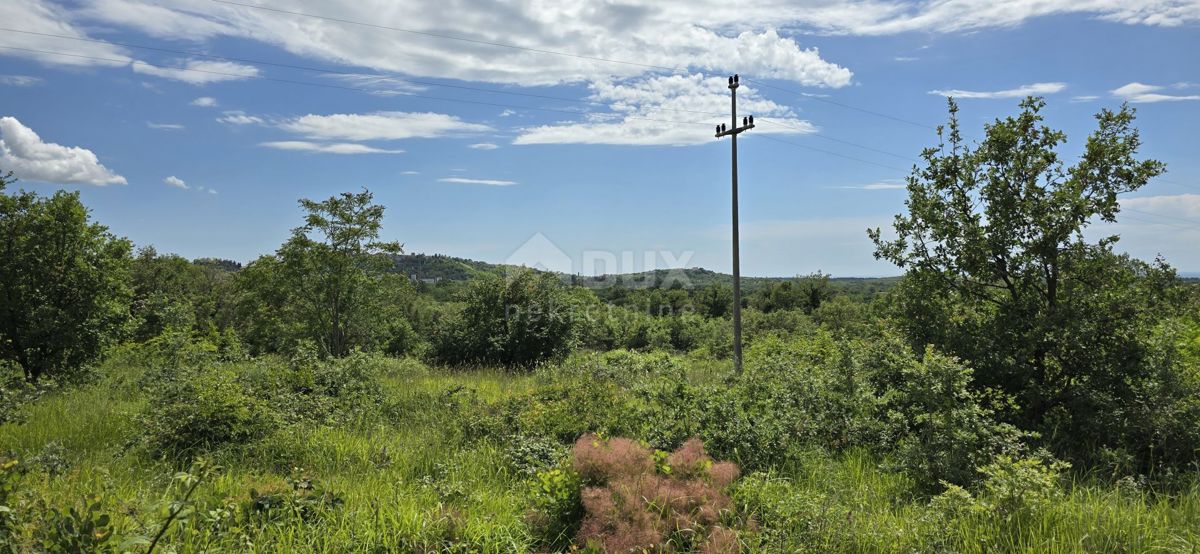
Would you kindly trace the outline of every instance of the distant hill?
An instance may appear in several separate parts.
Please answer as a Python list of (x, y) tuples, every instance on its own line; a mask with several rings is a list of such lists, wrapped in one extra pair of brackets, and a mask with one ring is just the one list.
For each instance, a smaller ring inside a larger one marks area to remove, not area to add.
[(417, 280), (430, 282), (435, 281), (464, 281), (483, 273), (502, 275), (505, 271), (504, 266), (500, 265), (438, 254), (419, 254), (403, 254), (394, 256), (396, 271)]
[[(701, 268), (690, 268), (673, 270), (662, 269), (650, 271), (622, 274), (608, 274), (594, 277), (562, 275), (564, 279), (581, 286), (594, 287), (620, 286), (632, 288), (655, 286), (669, 287), (676, 280), (681, 280), (690, 288), (701, 288), (717, 283), (732, 286), (732, 275)], [(480, 274), (503, 275), (508, 266), (437, 254), (406, 254), (395, 256), (396, 271), (418, 280), (428, 282), (453, 281), (464, 281)], [(898, 281), (899, 277), (871, 278), (843, 277), (833, 277), (829, 280), (837, 288), (862, 292), (876, 292), (888, 289)], [(743, 292), (750, 293), (760, 289), (768, 284), (788, 280), (794, 277), (742, 277)]]

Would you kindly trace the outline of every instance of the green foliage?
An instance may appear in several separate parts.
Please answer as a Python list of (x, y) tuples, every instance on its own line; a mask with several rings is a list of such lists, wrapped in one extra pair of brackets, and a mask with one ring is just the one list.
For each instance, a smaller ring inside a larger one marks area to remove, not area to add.
[(1169, 309), (1175, 274), (1164, 264), (1149, 265), (1111, 252), (1116, 236), (1089, 243), (1082, 232), (1092, 220), (1116, 222), (1119, 194), (1134, 191), (1165, 169), (1161, 162), (1136, 159), (1140, 141), (1131, 107), (1097, 114), (1098, 129), (1088, 138), (1082, 158), (1072, 167), (1065, 167), (1057, 152), (1066, 135), (1042, 125), (1044, 101), (1034, 98), (1023, 100), (1021, 113), (986, 126), (986, 138), (974, 149), (963, 141), (952, 100), (948, 128), (939, 128), (940, 144), (923, 152), (924, 165), (908, 177), (908, 213), (895, 218), (896, 240), (883, 240), (878, 229), (869, 232), (876, 245), (876, 255), (909, 271), (894, 303), (900, 321), (915, 348), (930, 344), (969, 362), (976, 370), (977, 389), (993, 388), (1013, 397), (1016, 401), (1004, 415), (1012, 422), (1040, 433), (1057, 454), (1087, 462), (1106, 447), (1126, 442), (1121, 423), (1150, 370), (1147, 334), (1151, 322)]
[(40, 528), (40, 542), (43, 549), (49, 552), (105, 553), (116, 552), (116, 545), (112, 544), (113, 531), (111, 516), (102, 509), (101, 498), (84, 499), (80, 506), (72, 506), (65, 513), (56, 508), (49, 508), (45, 514), (46, 520)]
[(820, 307), (822, 303), (834, 297), (834, 291), (830, 285), (830, 275), (818, 272), (808, 276), (774, 284), (768, 284), (748, 298), (750, 305), (766, 313), (770, 313), (779, 310), (790, 310), (797, 309), (809, 314)]
[(539, 543), (553, 549), (562, 550), (568, 547), (576, 534), (584, 515), (584, 510), (580, 495), (581, 487), (580, 475), (572, 468), (568, 459), (564, 457), (556, 466), (538, 472), (532, 482), (533, 509), (526, 517)]
[(575, 328), (573, 308), (563, 289), (552, 276), (529, 271), (519, 271), (507, 278), (483, 277), (471, 283), (463, 298), (464, 306), (462, 312), (445, 323), (434, 336), (432, 354), (437, 361), (449, 364), (492, 363), (513, 367), (529, 367), (539, 362), (565, 355), (575, 341)]
[(139, 250), (131, 265), (131, 276), (134, 295), (131, 310), (133, 328), (132, 337), (135, 341), (145, 341), (164, 332), (169, 328), (183, 329), (187, 328), (202, 332), (228, 330), (234, 323), (233, 296), (234, 271), (241, 268), (237, 263), (218, 260), (199, 260), (191, 262), (177, 255), (159, 255), (153, 247), (144, 247)]
[(59, 191), (47, 199), (30, 192), (5, 193), (11, 177), (0, 172), (0, 297), (6, 299), (0, 305), (0, 360), (16, 362), (22, 369), (28, 381), (37, 381), (41, 376), (68, 377), (99, 356), (103, 348), (117, 339), (127, 318), (130, 295), (129, 280), (130, 242), (109, 233), (107, 228), (90, 220), (88, 210), (80, 201), (78, 192)]
[(971, 389), (972, 371), (954, 359), (928, 348), (922, 360), (903, 364), (896, 389), (886, 395), (885, 406), (893, 429), (890, 435), (898, 438), (896, 453), (901, 465), (923, 485), (930, 488), (939, 483), (965, 485), (975, 481), (975, 469), (988, 463), (998, 454), (1020, 452), (1025, 436), (1011, 425), (996, 422), (993, 412), (985, 406), (980, 395)]
[(320, 346), (323, 355), (345, 357), (355, 348), (372, 350), (383, 347), (396, 336), (391, 326), (402, 316), (412, 287), (406, 278), (393, 272), (393, 256), (401, 252), (400, 243), (378, 241), (385, 207), (374, 203), (370, 191), (346, 193), (322, 201), (300, 200), (301, 207), (306, 211), (305, 224), (293, 230), (291, 238), (280, 247), (275, 256), (262, 257), (239, 273), (239, 310), (245, 322), (243, 334), (257, 351), (285, 351), (300, 340), (308, 340)]
[(15, 505), (19, 483), (24, 469), (19, 460), (0, 456), (0, 551), (5, 551), (14, 546), (14, 533), (18, 523)]
[(148, 409), (138, 418), (143, 428), (142, 440), (150, 453), (158, 457), (185, 458), (194, 453), (227, 445), (241, 445), (262, 437), (278, 426), (278, 417), (267, 402), (253, 396), (231, 368), (219, 365), (207, 368), (185, 368), (170, 376), (155, 386)]

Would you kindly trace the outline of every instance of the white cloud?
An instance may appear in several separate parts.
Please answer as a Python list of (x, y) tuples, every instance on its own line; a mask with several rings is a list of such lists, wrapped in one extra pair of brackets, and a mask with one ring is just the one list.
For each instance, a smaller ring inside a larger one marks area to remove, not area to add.
[(944, 90), (933, 90), (928, 93), (933, 94), (952, 97), (958, 99), (988, 99), (1019, 98), (1032, 95), (1037, 96), (1058, 93), (1066, 88), (1066, 84), (1059, 82), (1048, 82), (1025, 85), (1012, 89), (982, 92), (956, 89)]
[(163, 130), (181, 130), (185, 128), (182, 124), (167, 123), (163, 123), (147, 122), (147, 126), (152, 129)]
[(514, 110), (510, 109), (505, 109), (499, 114), (499, 117), (508, 117), (513, 115), (517, 113)]
[(0, 75), (0, 85), (14, 86), (19, 87), (27, 87), (40, 85), (44, 83), (43, 79), (39, 77), (20, 75)]
[[(725, 78), (694, 75), (657, 76), (622, 83), (610, 82), (594, 83), (589, 99), (611, 105), (614, 112), (596, 112), (585, 114), (583, 122), (564, 122), (522, 129), (513, 144), (556, 144), (560, 143), (682, 146), (714, 142), (714, 125), (728, 123), (729, 95)], [(816, 128), (809, 122), (795, 118), (790, 108), (762, 98), (753, 86), (743, 84), (739, 89), (739, 113), (758, 117), (754, 132), (760, 134), (802, 134), (815, 132)]]
[(218, 122), (234, 125), (246, 125), (261, 124), (265, 121), (260, 117), (246, 114), (239, 110), (224, 111), (222, 116), (217, 118)]
[(352, 143), (321, 143), (305, 141), (275, 141), (261, 143), (261, 146), (283, 150), (301, 151), (337, 154), (397, 154), (404, 153), (404, 150), (379, 149), (365, 145)]
[(183, 180), (175, 176), (168, 176), (163, 181), (166, 185), (177, 188), (185, 190), (191, 188)]
[(479, 150), (493, 150), (499, 148), (499, 146), (493, 143), (476, 143), (468, 146), (469, 148)]
[(1177, 195), (1161, 195), (1120, 199), (1120, 204), (1122, 208), (1182, 221), (1191, 219), (1200, 222), (1200, 194), (1181, 194)]
[[(303, 57), (410, 75), (525, 85), (549, 85), (612, 78), (629, 78), (660, 70), (650, 66), (724, 72), (733, 69), (810, 86), (840, 87), (851, 83), (851, 71), (823, 59), (817, 49), (801, 45), (795, 38), (780, 36), (776, 29), (791, 26), (797, 20), (778, 17), (777, 10), (759, 10), (747, 15), (721, 8), (724, 18), (712, 18), (706, 13), (720, 7), (715, 1), (677, 7), (654, 4), (612, 4), (570, 0), (550, 4), (528, 3), (499, 4), (477, 0), (465, 0), (452, 10), (430, 10), (426, 5), (376, 0), (330, 2), (323, 0), (281, 0), (271, 5), (274, 9), (335, 16), (341, 19), (537, 49), (567, 51), (578, 57), (554, 56), (526, 50), (447, 40), (432, 40), (402, 32), (367, 28), (340, 22), (196, 0), (178, 0), (168, 8), (153, 0), (86, 0), (82, 15), (165, 38), (175, 38), (182, 32), (192, 39), (227, 36), (269, 43)], [(588, 58), (627, 60), (632, 63), (609, 63)], [(748, 29), (736, 34), (727, 31), (735, 28)]]
[(1147, 261), (1161, 254), (1172, 266), (1195, 272), (1200, 266), (1200, 251), (1195, 245), (1200, 243), (1200, 194), (1189, 194), (1148, 196), (1120, 199), (1121, 211), (1117, 216), (1118, 224), (1099, 223), (1089, 228), (1085, 235), (1092, 240), (1116, 234), (1121, 237), (1115, 248)]
[(1091, 102), (1099, 99), (1099, 96), (1093, 95), (1081, 95), (1077, 96), (1073, 96), (1070, 100), (1070, 102), (1075, 103), (1080, 103)]
[(835, 188), (846, 189), (871, 190), (891, 190), (906, 189), (907, 185), (903, 183), (884, 181), (862, 185), (851, 185), (835, 187)]
[(151, 75), (196, 85), (257, 77), (258, 71), (257, 67), (226, 61), (200, 60), (185, 60), (179, 67), (170, 67), (158, 65), (153, 65), (139, 61), (133, 62), (132, 66), (133, 72)]
[(438, 179), (439, 182), (447, 183), (466, 184), (484, 185), (493, 186), (509, 186), (518, 184), (517, 182), (508, 180), (480, 179), (453, 177), (444, 178)]
[(200, 107), (214, 107), (218, 104), (216, 99), (212, 97), (198, 97), (189, 104)]
[(404, 175), (417, 175), (421, 172), (416, 171), (408, 170), (406, 171), (402, 171), (401, 174)]
[[(28, 49), (28, 50), (0, 49), (0, 55), (34, 59), (43, 64), (70, 66), (100, 66), (119, 67), (128, 64), (131, 60), (120, 47), (105, 44), (91, 43), (30, 34), (5, 33), (5, 45)], [(72, 22), (71, 11), (57, 4), (44, 0), (0, 0), (0, 21), (7, 27), (32, 32), (82, 38), (88, 36)], [(52, 51), (68, 55), (57, 55), (29, 50)], [(89, 58), (106, 58), (107, 60), (87, 59)]]
[[(1143, 84), (1138, 82), (1132, 82), (1111, 91), (1114, 96), (1133, 103), (1151, 103), (1173, 101), (1185, 101), (1200, 100), (1200, 95), (1170, 95), (1157, 92), (1167, 87)], [(1186, 83), (1180, 83), (1186, 86), (1173, 86), (1172, 88), (1180, 89), (1187, 88)]]
[(910, 62), (917, 61), (921, 58), (909, 56), (897, 56), (892, 59), (898, 62)]
[(69, 147), (43, 141), (35, 132), (13, 117), (0, 117), (0, 167), (13, 172), (18, 178), (49, 183), (105, 185), (114, 184), (127, 184), (127, 180), (99, 163), (97, 156), (90, 150), (79, 147)]
[(290, 119), (278, 124), (281, 129), (313, 139), (361, 141), (374, 140), (397, 140), (411, 138), (430, 138), (462, 133), (482, 132), (493, 130), (489, 126), (465, 122), (457, 117), (445, 114), (424, 112), (400, 112), (391, 111), (360, 114), (307, 115)]

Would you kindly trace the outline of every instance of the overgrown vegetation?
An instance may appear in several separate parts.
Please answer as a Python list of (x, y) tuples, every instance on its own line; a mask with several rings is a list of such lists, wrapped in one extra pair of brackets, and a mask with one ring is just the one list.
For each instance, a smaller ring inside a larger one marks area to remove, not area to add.
[[(0, 364), (0, 552), (400, 551), (405, 552), (1192, 552), (1200, 544), (1200, 288), (1178, 280), (1165, 262), (1145, 263), (1112, 253), (1112, 240), (1088, 244), (1079, 232), (1091, 218), (1116, 218), (1115, 193), (1135, 189), (1162, 167), (1139, 159), (1131, 109), (1104, 113), (1079, 165), (1062, 169), (1054, 151), (1064, 137), (1041, 125), (1041, 102), (1030, 99), (1016, 117), (995, 122), (977, 149), (962, 144), (952, 108), (946, 146), (928, 150), (909, 183), (909, 212), (897, 219), (897, 240), (877, 239), (878, 253), (909, 270), (896, 287), (845, 289), (823, 274), (758, 283), (745, 300), (745, 373), (730, 369), (730, 291), (710, 273), (690, 288), (668, 272), (621, 284), (455, 262), (398, 257), (399, 244), (379, 240), (383, 211), (366, 191), (302, 203), (307, 218), (278, 251), (246, 265), (137, 251), (92, 222), (75, 195), (4, 194), (0, 218), (3, 244), (19, 249), (54, 236), (67, 246), (3, 259)], [(395, 260), (470, 279), (413, 285)]]

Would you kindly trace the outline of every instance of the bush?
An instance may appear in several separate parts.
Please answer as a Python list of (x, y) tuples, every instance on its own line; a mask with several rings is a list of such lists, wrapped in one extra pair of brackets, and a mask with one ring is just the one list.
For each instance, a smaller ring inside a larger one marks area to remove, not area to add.
[(210, 368), (183, 370), (161, 382), (151, 394), (149, 406), (138, 418), (143, 428), (142, 441), (155, 456), (185, 458), (196, 452), (227, 445), (241, 445), (262, 437), (276, 428), (279, 422), (277, 415), (268, 403), (249, 394), (246, 387), (229, 367), (215, 366)]
[(438, 362), (450, 364), (498, 364), (514, 367), (529, 367), (541, 361), (563, 356), (569, 352), (575, 340), (575, 325), (568, 296), (552, 275), (522, 271), (508, 278), (483, 277), (471, 282), (463, 299), (465, 305), (461, 313), (444, 323), (435, 332), (432, 355)]
[(732, 501), (724, 491), (739, 475), (738, 467), (728, 462), (713, 462), (698, 439), (691, 439), (673, 453), (657, 455), (634, 441), (620, 438), (602, 440), (594, 435), (586, 435), (577, 441), (572, 451), (572, 466), (584, 485), (580, 495), (585, 512), (577, 537), (579, 544), (602, 548), (605, 552), (654, 551), (738, 552), (736, 534), (728, 525), (736, 523), (732, 511)]
[(1028, 436), (1011, 425), (997, 422), (993, 412), (984, 405), (980, 395), (971, 390), (971, 370), (953, 358), (939, 354), (930, 347), (922, 360), (905, 364), (897, 387), (887, 398), (886, 407), (892, 428), (892, 435), (898, 438), (895, 449), (902, 467), (927, 488), (932, 489), (944, 483), (967, 485), (976, 480), (975, 469), (989, 463), (998, 454), (1019, 452), (1023, 447), (1022, 440)]

